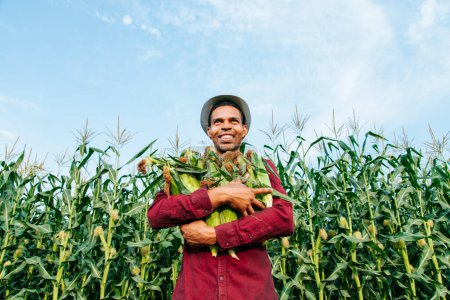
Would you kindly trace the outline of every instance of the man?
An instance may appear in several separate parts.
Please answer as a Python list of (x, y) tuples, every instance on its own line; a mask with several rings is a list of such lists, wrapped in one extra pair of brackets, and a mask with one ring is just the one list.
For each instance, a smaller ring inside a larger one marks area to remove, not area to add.
[[(248, 300), (277, 299), (271, 272), (271, 265), (263, 241), (277, 237), (291, 235), (294, 231), (292, 205), (287, 201), (274, 197), (272, 207), (266, 208), (254, 196), (273, 192), (271, 188), (250, 188), (239, 182), (232, 182), (226, 185), (207, 190), (206, 186), (188, 195), (167, 196), (162, 192), (158, 193), (148, 212), (149, 221), (152, 228), (161, 228), (179, 225), (185, 241), (181, 271), (173, 295), (173, 299), (227, 299), (234, 300), (243, 299)], [(238, 149), (250, 126), (251, 118), (248, 106), (244, 100), (236, 96), (222, 95), (210, 99), (204, 104), (201, 115), (201, 125), (213, 143), (217, 152), (220, 156), (227, 151)], [(243, 214), (243, 218), (211, 228), (202, 220), (216, 208), (226, 204)], [(280, 192), (285, 193), (277, 174), (268, 171), (272, 188)], [(221, 250), (217, 257), (212, 257), (209, 246), (218, 243)], [(226, 253), (228, 248), (235, 248), (239, 261)], [(267, 161), (272, 170), (276, 170), (272, 161)], [(254, 207), (262, 208), (256, 213)]]

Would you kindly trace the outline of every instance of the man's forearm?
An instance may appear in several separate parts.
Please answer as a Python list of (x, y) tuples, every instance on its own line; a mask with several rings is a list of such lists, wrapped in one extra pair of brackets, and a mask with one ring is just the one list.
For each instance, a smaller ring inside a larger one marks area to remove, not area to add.
[(198, 220), (181, 226), (181, 231), (186, 242), (193, 246), (208, 246), (217, 243), (224, 249), (254, 243), (258, 243), (271, 238), (289, 235), (293, 233), (293, 224), (292, 205), (288, 202), (275, 197), (273, 207), (269, 208), (254, 215), (250, 215), (241, 219), (214, 227), (207, 226), (203, 220)]
[(216, 233), (214, 227), (209, 226), (202, 220), (198, 220), (187, 224), (180, 226), (180, 229), (186, 243), (190, 244), (192, 246), (208, 246), (213, 245), (217, 243)]
[[(294, 229), (293, 212), (292, 204), (275, 196), (273, 199), (273, 206), (265, 209), (257, 213), (232, 222), (220, 225), (215, 228), (218, 242), (221, 247), (225, 249), (247, 244), (258, 243), (271, 238), (291, 235)], [(282, 186), (274, 164), (269, 160), (266, 161), (270, 167), (269, 176), (271, 183), (271, 187), (281, 193), (287, 194)]]
[(226, 249), (244, 245), (258, 243), (273, 238), (291, 235), (293, 232), (294, 228), (292, 204), (284, 200), (278, 198), (274, 198), (274, 203), (273, 207), (264, 210), (232, 222), (226, 223), (215, 227), (217, 241), (221, 248)]
[(212, 190), (208, 190), (208, 195), (211, 203), (212, 209), (214, 209), (223, 205), (227, 204), (227, 199), (224, 194), (220, 192), (220, 189), (210, 189)]
[(210, 214), (213, 209), (206, 188), (202, 188), (188, 195), (166, 196), (163, 192), (159, 192), (155, 198), (147, 213), (150, 225), (153, 228), (161, 228), (182, 225), (204, 217)]

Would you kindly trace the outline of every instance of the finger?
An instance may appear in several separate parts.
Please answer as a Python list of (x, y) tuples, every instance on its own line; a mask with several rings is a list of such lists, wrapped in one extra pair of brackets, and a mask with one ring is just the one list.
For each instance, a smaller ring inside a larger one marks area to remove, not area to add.
[(261, 209), (265, 209), (266, 208), (264, 204), (258, 200), (256, 199), (255, 198), (252, 202), (252, 205), (254, 205), (259, 208)]
[(272, 193), (273, 190), (270, 188), (254, 188), (252, 189), (255, 195), (256, 194), (267, 194)]
[(252, 206), (250, 205), (247, 209), (247, 211), (250, 213), (248, 214), (253, 214), (255, 212)]
[(243, 216), (248, 216), (248, 214), (246, 210), (242, 211)]

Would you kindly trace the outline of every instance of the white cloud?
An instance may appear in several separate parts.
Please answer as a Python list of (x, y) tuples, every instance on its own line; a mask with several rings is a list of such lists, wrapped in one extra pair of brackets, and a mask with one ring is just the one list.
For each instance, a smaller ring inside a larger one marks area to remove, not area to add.
[(273, 3), (266, 1), (233, 1), (212, 0), (194, 4), (190, 1), (179, 3), (173, 6), (164, 6), (160, 13), (160, 16), (164, 22), (181, 27), (185, 30), (191, 33), (204, 33), (208, 34), (220, 30), (229, 30), (252, 31), (258, 26), (263, 24), (268, 21), (273, 25), (273, 16), (283, 9), (283, 4)]
[(416, 42), (420, 40), (426, 32), (428, 28), (429, 29), (434, 25), (436, 16), (436, 12), (438, 7), (436, 0), (427, 0), (422, 3), (420, 11), (420, 17), (418, 21), (409, 25), (409, 35), (411, 40)]
[(129, 15), (124, 15), (122, 20), (123, 24), (127, 26), (132, 24), (133, 22), (133, 20), (131, 16)]
[(419, 22), (420, 26), (425, 27), (429, 27), (433, 25), (435, 21), (437, 13), (438, 5), (438, 4), (436, 0), (428, 0), (424, 2), (423, 3), (421, 9), (421, 17)]
[(96, 17), (103, 21), (104, 22), (108, 23), (112, 24), (110, 23), (115, 23), (116, 21), (117, 20), (113, 17), (106, 16), (106, 15), (99, 12), (96, 12)]
[[(296, 21), (293, 16), (296, 12), (284, 14), (282, 20), (260, 26), (273, 28), (263, 33), (255, 26), (249, 26), (254, 30), (265, 35), (265, 39), (276, 43), (281, 55), (288, 54), (286, 58), (280, 56), (270, 64), (272, 68), (259, 76), (253, 79), (235, 77), (222, 73), (219, 82), (226, 86), (239, 85), (242, 90), (246, 90), (243, 86), (257, 86), (261, 88), (252, 88), (248, 95), (253, 98), (257, 97), (263, 104), (277, 101), (277, 108), (284, 106), (294, 107), (294, 102), (298, 102), (308, 114), (312, 114), (311, 121), (317, 126), (329, 123), (331, 112), (333, 108), (340, 117), (345, 119), (352, 115), (353, 109), (361, 120), (370, 124), (401, 126), (409, 124), (420, 118), (429, 118), (423, 111), (430, 111), (427, 104), (450, 94), (449, 86), (442, 83), (449, 79), (450, 68), (444, 66), (450, 61), (449, 35), (440, 29), (438, 43), (430, 43), (426, 58), (416, 53), (416, 49), (408, 49), (409, 53), (405, 53), (398, 47), (399, 39), (404, 37), (401, 32), (398, 36), (384, 8), (371, 1), (353, 1), (339, 4), (340, 9), (331, 5), (327, 8), (323, 1), (308, 7), (309, 16), (299, 15)], [(424, 11), (424, 24), (435, 24), (443, 13), (433, 13)], [(314, 15), (316, 10), (321, 12), (322, 16)], [(245, 71), (234, 73), (246, 75)], [(221, 71), (226, 68), (215, 67)], [(271, 97), (266, 96), (269, 89)], [(435, 20), (431, 22), (431, 14)], [(434, 56), (441, 57), (437, 61)], [(246, 46), (240, 45), (239, 50)], [(265, 59), (259, 62), (265, 64)]]
[(14, 107), (23, 109), (28, 110), (41, 111), (42, 109), (33, 102), (19, 99), (7, 96), (1, 95), (0, 96), (0, 110), (4, 111), (9, 108)]
[(141, 57), (141, 59), (145, 61), (160, 57), (161, 57), (161, 52), (159, 50), (151, 49), (146, 49), (144, 53)]
[(374, 21), (385, 18), (384, 14), (380, 7), (368, 0), (355, 0), (342, 3), (331, 1), (315, 1), (312, 5), (310, 1), (285, 0), (276, 2), (264, 0), (247, 1), (229, 0), (207, 0), (200, 3), (190, 1), (164, 6), (159, 13), (159, 17), (166, 23), (177, 26), (191, 33), (210, 34), (214, 32), (237, 32), (268, 36), (275, 38), (274, 44), (281, 42), (288, 43), (303, 41), (310, 41), (315, 38), (314, 33), (318, 31), (334, 31), (340, 28), (351, 29), (355, 19), (360, 19), (365, 22), (359, 22), (360, 29), (368, 29), (383, 34), (391, 34), (376, 28)]
[(410, 24), (408, 32), (410, 38), (412, 42), (420, 42), (428, 37), (432, 36), (436, 29), (440, 27), (441, 23), (447, 21), (447, 27), (448, 23), (450, 8), (450, 2), (439, 2), (436, 0), (427, 0), (422, 3), (420, 10), (420, 15), (417, 21)]
[[(290, 5), (282, 5), (269, 1), (245, 2), (216, 0), (207, 2), (210, 7), (210, 14), (202, 7), (187, 5), (179, 9), (178, 13), (170, 19), (183, 30), (205, 34), (216, 31), (222, 41), (233, 39), (237, 40), (236, 36), (242, 36), (241, 44), (236, 45), (237, 56), (248, 48), (268, 48), (274, 46), (274, 54), (260, 57), (249, 55), (247, 61), (231, 64), (227, 56), (217, 58), (209, 68), (201, 70), (202, 77), (208, 78), (207, 84), (214, 90), (225, 87), (232, 87), (253, 99), (258, 99), (258, 114), (264, 115), (262, 108), (271, 106), (272, 101), (277, 101), (277, 110), (289, 115), (295, 104), (301, 101), (301, 105), (313, 110), (323, 111), (324, 108), (343, 107), (346, 115), (351, 115), (353, 108), (365, 110), (369, 101), (383, 122), (392, 119), (391, 107), (378, 102), (397, 100), (397, 92), (390, 86), (396, 84), (379, 77), (379, 73), (389, 61), (390, 56), (384, 57), (394, 44), (395, 38), (393, 27), (382, 7), (370, 1), (355, 1), (334, 3), (329, 1), (309, 2), (284, 2)], [(388, 90), (389, 96), (384, 98), (381, 89)], [(263, 71), (246, 70), (249, 66)], [(280, 109), (287, 106), (291, 108)], [(265, 115), (270, 114), (270, 109)], [(372, 116), (372, 111), (367, 116)]]
[(1, 135), (9, 139), (9, 140), (13, 140), (17, 139), (17, 135), (14, 133), (6, 129), (4, 129), (0, 128), (0, 135)]
[[(129, 26), (134, 29), (138, 28), (139, 29), (145, 32), (154, 36), (158, 37), (161, 35), (160, 31), (156, 28), (148, 24), (147, 18), (143, 18), (142, 16), (142, 12), (138, 13), (136, 10), (136, 14), (138, 15), (137, 21), (136, 18), (132, 18), (130, 14), (127, 14), (122, 17), (122, 22), (125, 26)], [(112, 17), (100, 12), (96, 11), (96, 17), (104, 22), (111, 24), (116, 23), (116, 18)], [(131, 25), (135, 22), (136, 26)], [(138, 6), (141, 8), (142, 10), (142, 6)], [(133, 11), (134, 15), (135, 11)], [(141, 23), (140, 25), (138, 24)]]
[(143, 31), (148, 33), (152, 35), (159, 36), (160, 36), (160, 31), (157, 29), (153, 27), (148, 25), (142, 24), (140, 27)]
[[(424, 98), (431, 102), (450, 94), (447, 82), (450, 77), (450, 29), (449, 22), (450, 2), (432, 0), (406, 4), (386, 4), (373, 0), (351, 0), (347, 1), (321, 0), (314, 1), (298, 0), (281, 0), (277, 2), (266, 0), (245, 1), (235, 0), (188, 0), (175, 3), (169, 2), (159, 5), (148, 5), (136, 0), (127, 11), (133, 18), (131, 27), (159, 37), (161, 32), (155, 27), (166, 29), (181, 37), (175, 44), (168, 40), (168, 47), (185, 46), (185, 54), (177, 58), (173, 65), (178, 74), (192, 74), (208, 93), (219, 94), (223, 91), (240, 95), (250, 100), (253, 111), (258, 118), (268, 118), (272, 109), (282, 119), (288, 119), (297, 103), (303, 114), (310, 114), (315, 129), (330, 122), (333, 107), (338, 117), (346, 119), (355, 111), (362, 121), (378, 125), (391, 124), (403, 126), (422, 116), (421, 111), (427, 110)], [(140, 59), (149, 60), (161, 55), (162, 50), (144, 49)]]

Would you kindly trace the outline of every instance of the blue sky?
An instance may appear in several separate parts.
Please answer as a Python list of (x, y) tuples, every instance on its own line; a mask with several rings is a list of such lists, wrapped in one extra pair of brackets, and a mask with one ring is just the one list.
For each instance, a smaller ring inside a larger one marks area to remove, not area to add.
[[(75, 145), (74, 132), (82, 128), (87, 118), (91, 127), (101, 133), (114, 128), (119, 115), (122, 125), (136, 135), (123, 151), (130, 156), (153, 139), (158, 139), (158, 148), (169, 147), (168, 138), (173, 138), (178, 126), (180, 139), (195, 147), (207, 139), (199, 124), (200, 108), (207, 99), (218, 94), (236, 94), (246, 99), (252, 110), (253, 122), (248, 141), (259, 147), (267, 141), (258, 129), (267, 129), (273, 111), (275, 121), (281, 124), (289, 122), (296, 107), (303, 115), (311, 115), (303, 135), (311, 142), (316, 134), (328, 135), (334, 109), (337, 124), (346, 123), (354, 111), (365, 131), (382, 127), (386, 136), (391, 138), (403, 128), (419, 147), (428, 139), (428, 123), (440, 138), (449, 131), (447, 116), (450, 111), (450, 2), (433, 0), (417, 1), (375, 1), (365, 0), (343, 1), (267, 1), (207, 0), (191, 1), (22, 1), (0, 0), (0, 146), (10, 145), (19, 137), (19, 148), (31, 148), (40, 157), (48, 156), (47, 161), (68, 149), (70, 153)], [(102, 145), (107, 138), (104, 133), (94, 139), (93, 144)]]

